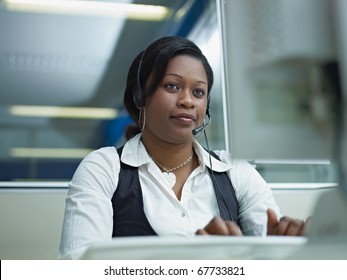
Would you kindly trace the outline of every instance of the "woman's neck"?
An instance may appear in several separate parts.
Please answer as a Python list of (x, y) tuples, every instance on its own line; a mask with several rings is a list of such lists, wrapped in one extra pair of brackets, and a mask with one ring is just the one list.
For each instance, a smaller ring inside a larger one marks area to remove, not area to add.
[(151, 135), (143, 134), (141, 140), (147, 151), (152, 158), (159, 163), (164, 166), (168, 169), (175, 167), (183, 162), (192, 155), (193, 149), (193, 143), (192, 138), (188, 141), (180, 143), (171, 143), (157, 137), (151, 137)]

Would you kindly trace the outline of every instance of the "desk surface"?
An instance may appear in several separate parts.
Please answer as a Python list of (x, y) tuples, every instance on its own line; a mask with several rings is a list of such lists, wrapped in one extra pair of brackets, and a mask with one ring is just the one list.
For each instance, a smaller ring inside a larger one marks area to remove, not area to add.
[(156, 259), (170, 260), (171, 259), (248, 259), (287, 259), (292, 255), (297, 253), (301, 248), (307, 244), (307, 238), (303, 237), (241, 237), (219, 236), (197, 236), (193, 238), (163, 237), (126, 237), (113, 239), (112, 241), (95, 243), (88, 248), (83, 255), (81, 259), (98, 259), (103, 260), (107, 259), (122, 260), (141, 259), (145, 260)]

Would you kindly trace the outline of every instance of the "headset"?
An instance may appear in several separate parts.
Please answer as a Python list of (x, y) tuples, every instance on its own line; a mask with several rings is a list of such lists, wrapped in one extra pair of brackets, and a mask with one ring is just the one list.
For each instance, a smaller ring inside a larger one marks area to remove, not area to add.
[(206, 115), (208, 119), (208, 121), (202, 125), (192, 130), (192, 134), (195, 136), (199, 133), (205, 129), (205, 128), (211, 121), (210, 109), (209, 104), (209, 97), (208, 100), (206, 111)]

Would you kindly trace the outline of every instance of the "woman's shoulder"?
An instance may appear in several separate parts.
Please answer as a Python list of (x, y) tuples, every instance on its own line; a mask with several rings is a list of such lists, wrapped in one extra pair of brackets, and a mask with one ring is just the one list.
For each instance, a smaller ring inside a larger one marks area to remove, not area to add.
[(75, 172), (70, 183), (70, 189), (80, 189), (84, 192), (92, 192), (104, 193), (107, 197), (111, 197), (115, 189), (118, 178), (119, 166), (119, 158), (115, 147), (104, 147), (91, 151), (81, 162)]
[(118, 169), (119, 163), (119, 157), (116, 148), (112, 146), (104, 147), (94, 150), (88, 153), (83, 159), (78, 167), (77, 171), (90, 172), (97, 172), (112, 173), (114, 169)]
[(88, 153), (84, 159), (85, 160), (91, 160), (96, 159), (103, 160), (107, 161), (111, 159), (113, 161), (116, 156), (117, 159), (118, 155), (116, 147), (112, 146), (105, 146), (107, 147), (102, 147), (98, 149), (93, 150)]

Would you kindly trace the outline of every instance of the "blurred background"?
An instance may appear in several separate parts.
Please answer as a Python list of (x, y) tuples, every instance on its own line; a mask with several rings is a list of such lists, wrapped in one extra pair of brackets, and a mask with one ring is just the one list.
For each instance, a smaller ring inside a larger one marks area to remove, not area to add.
[[(216, 10), (214, 1), (204, 0), (200, 1), (188, 0), (166, 1), (154, 0), (132, 1), (14, 1), (0, 1), (0, 32), (1, 36), (0, 55), (0, 181), (37, 180), (69, 180), (81, 159), (91, 150), (108, 145), (122, 145), (124, 129), (131, 121), (123, 108), (123, 94), (128, 69), (134, 57), (150, 43), (161, 36), (176, 35), (192, 38), (205, 51), (215, 69), (217, 77), (220, 75), (219, 66), (220, 45), (218, 36)], [(214, 146), (224, 147), (222, 114), (214, 114), (214, 121), (210, 128)], [(220, 83), (217, 78), (213, 94), (214, 106), (213, 112), (221, 112)]]
[[(225, 106), (221, 85), (223, 68), (221, 53), (221, 33), (218, 27), (217, 5), (215, 0), (185, 0), (167, 1), (163, 0), (115, 1), (56, 1), (0, 0), (0, 181), (68, 181), (82, 158), (90, 151), (103, 146), (112, 145), (118, 146), (122, 144), (124, 129), (131, 121), (123, 108), (123, 93), (128, 68), (134, 57), (154, 40), (162, 36), (173, 35), (188, 37), (198, 44), (207, 56), (214, 70), (216, 78), (211, 96), (212, 122), (206, 130), (211, 149), (227, 149), (224, 118)], [(326, 158), (307, 162), (301, 161), (264, 161), (262, 157), (257, 159), (257, 168), (268, 181), (303, 181), (312, 182), (333, 180), (329, 162)], [(262, 93), (264, 104), (276, 104), (272, 95)]]

